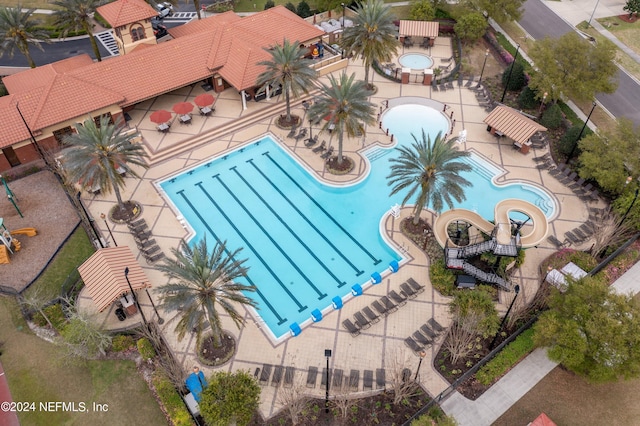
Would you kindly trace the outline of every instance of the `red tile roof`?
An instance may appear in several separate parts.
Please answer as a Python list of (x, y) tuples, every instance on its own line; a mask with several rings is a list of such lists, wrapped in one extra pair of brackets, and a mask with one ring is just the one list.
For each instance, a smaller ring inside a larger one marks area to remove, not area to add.
[(16, 94), (31, 90), (36, 87), (40, 87), (48, 84), (56, 75), (64, 73), (80, 67), (88, 65), (93, 63), (93, 59), (86, 54), (82, 54), (56, 62), (23, 71), (19, 73), (4, 77), (3, 82), (9, 93)]
[[(0, 133), (0, 149), (14, 144), (19, 141), (27, 140), (30, 136), (26, 127), (20, 117), (16, 108), (16, 96), (12, 95), (0, 97), (0, 123), (2, 123), (2, 130)], [(23, 105), (20, 105), (20, 109), (23, 110)]]
[(142, 21), (158, 15), (158, 12), (153, 9), (150, 5), (142, 0), (118, 0), (96, 8), (97, 12), (114, 28), (119, 27), (138, 21)]

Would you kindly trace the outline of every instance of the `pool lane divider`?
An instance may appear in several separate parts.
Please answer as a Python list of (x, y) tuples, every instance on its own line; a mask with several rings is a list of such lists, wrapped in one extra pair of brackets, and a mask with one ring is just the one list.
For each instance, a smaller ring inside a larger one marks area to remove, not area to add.
[(309, 200), (313, 203), (346, 235), (366, 254), (374, 261), (374, 265), (378, 264), (383, 260), (378, 259), (363, 246), (327, 211), (289, 174), (286, 170), (272, 158), (270, 156), (268, 151), (262, 154), (268, 158), (285, 176), (307, 196)]
[[(265, 297), (260, 290), (254, 283), (248, 275), (245, 275), (245, 277), (249, 283), (251, 285), (256, 289), (256, 293), (277, 319), (278, 321), (278, 325), (281, 325), (289, 320), (286, 318), (282, 318), (272, 305), (269, 302)], [(195, 208), (193, 205), (184, 193), (184, 190), (181, 190), (176, 193), (181, 196), (187, 204), (201, 221), (205, 227), (211, 234), (215, 238), (218, 243), (222, 244), (222, 242), (215, 232), (211, 228), (209, 225)], [(229, 255), (230, 251), (225, 248), (225, 252)]]
[(306, 250), (327, 273), (339, 284), (338, 288), (346, 285), (346, 281), (341, 281), (322, 260), (318, 258), (311, 248), (299, 237), (283, 219), (249, 183), (237, 170), (236, 165), (229, 169), (232, 170), (243, 182), (247, 187), (279, 221), (288, 231)]
[[(311, 220), (279, 189), (257, 165), (253, 164), (253, 159), (251, 159), (246, 162), (254, 167), (257, 172), (272, 186), (274, 190), (278, 192), (308, 225), (313, 228), (316, 233), (356, 272), (356, 276), (361, 276), (364, 272), (364, 270), (359, 269), (346, 255), (333, 244), (319, 228), (315, 226)], [(344, 284), (339, 285), (341, 288)]]
[(298, 307), (298, 313), (308, 309), (308, 306), (303, 306), (280, 279), (275, 272), (269, 266), (262, 257), (239, 229), (235, 225), (224, 211), (205, 189), (202, 186), (202, 181), (195, 184), (206, 196), (243, 241), (250, 250), (254, 253), (256, 257), (263, 265), (281, 287), (285, 291)]
[[(327, 293), (324, 293), (319, 289), (315, 285), (305, 273), (300, 268), (286, 252), (282, 247), (271, 235), (244, 204), (224, 182), (218, 173), (212, 176), (212, 178), (216, 179), (220, 184), (235, 201), (245, 212), (254, 223), (271, 242), (274, 246), (287, 260), (290, 264), (300, 275), (307, 283), (318, 295), (318, 300), (322, 300), (323, 298), (327, 297)], [(202, 188), (203, 191), (206, 191)]]

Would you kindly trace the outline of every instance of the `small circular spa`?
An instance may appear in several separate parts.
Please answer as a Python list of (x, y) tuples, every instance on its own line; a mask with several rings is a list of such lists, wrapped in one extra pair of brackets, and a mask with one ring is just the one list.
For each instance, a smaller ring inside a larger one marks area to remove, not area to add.
[(424, 54), (418, 53), (410, 53), (402, 55), (397, 59), (401, 67), (406, 68), (410, 68), (413, 70), (422, 70), (427, 69), (432, 67), (434, 62), (430, 56)]

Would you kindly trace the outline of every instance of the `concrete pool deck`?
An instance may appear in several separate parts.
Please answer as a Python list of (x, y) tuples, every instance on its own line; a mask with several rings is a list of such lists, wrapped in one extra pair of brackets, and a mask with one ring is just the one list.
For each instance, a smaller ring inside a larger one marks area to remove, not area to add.
[[(251, 372), (265, 364), (295, 366), (298, 378), (305, 380), (307, 367), (314, 366), (321, 372), (325, 364), (324, 349), (332, 349), (330, 367), (342, 369), (347, 376), (352, 368), (359, 371), (386, 368), (388, 382), (393, 358), (402, 357), (404, 365), (415, 373), (419, 359), (402, 342), (431, 317), (445, 326), (449, 325), (448, 299), (431, 288), (428, 277), (429, 259), (399, 232), (399, 221), (411, 213), (406, 207), (398, 219), (388, 214), (383, 223), (384, 229), (400, 251), (405, 252), (410, 259), (397, 273), (385, 277), (381, 284), (369, 288), (364, 295), (353, 299), (340, 310), (327, 314), (322, 321), (305, 328), (301, 334), (274, 347), (250, 314), (242, 308), (248, 322), (240, 331), (223, 315), (224, 327), (238, 338), (238, 350), (233, 360), (218, 369), (229, 371), (245, 369)], [(176, 102), (189, 99), (202, 92), (199, 86), (185, 88), (139, 105), (132, 111), (130, 125), (140, 128), (152, 157), (152, 166), (142, 173), (142, 180), (128, 178), (122, 198), (136, 200), (143, 205), (142, 217), (146, 219), (157, 242), (167, 256), (188, 235), (169, 205), (157, 192), (154, 182), (270, 132), (295, 156), (322, 179), (343, 181), (357, 178), (366, 169), (366, 162), (357, 152), (377, 144), (388, 146), (393, 142), (378, 126), (368, 126), (366, 138), (344, 140), (344, 153), (357, 161), (352, 173), (336, 178), (325, 170), (324, 161), (301, 142), (286, 138), (287, 130), (279, 129), (274, 123), (284, 104), (275, 100), (257, 103), (249, 101), (247, 110), (242, 110), (240, 96), (230, 89), (216, 96), (215, 113), (210, 117), (195, 116), (192, 126), (174, 124), (168, 134), (159, 133), (148, 119), (150, 111), (166, 108)], [(543, 186), (556, 196), (559, 207), (556, 217), (549, 223), (549, 233), (564, 241), (564, 233), (588, 220), (588, 206), (567, 187), (543, 170), (536, 169), (533, 157), (543, 155), (549, 149), (533, 150), (526, 156), (514, 150), (510, 142), (487, 133), (483, 120), (487, 114), (477, 101), (473, 91), (463, 86), (444, 91), (432, 91), (431, 87), (415, 84), (403, 85), (387, 80), (375, 73), (369, 73), (378, 90), (370, 100), (381, 108), (389, 98), (422, 97), (447, 105), (455, 120), (454, 135), (464, 128), (468, 131), (466, 141), (460, 144), (460, 149), (474, 149), (506, 170), (500, 181), (524, 181)], [(411, 277), (427, 286), (427, 290), (392, 314), (354, 338), (341, 325), (342, 321)], [(538, 267), (541, 261), (557, 249), (545, 240), (535, 248), (528, 249), (525, 263), (512, 280), (520, 286), (522, 299), (533, 297), (541, 279)], [(177, 358), (188, 370), (198, 362), (195, 353), (195, 337), (189, 334), (180, 342), (173, 331), (177, 319), (161, 311), (165, 336)], [(138, 250), (126, 225), (109, 223), (118, 245), (131, 246), (154, 288), (166, 283), (166, 278), (146, 262)], [(441, 338), (428, 350), (420, 372), (420, 381), (432, 397), (449, 386), (431, 363), (439, 347)], [(260, 410), (268, 418), (279, 410), (278, 387), (262, 386)], [(84, 198), (88, 208), (94, 217), (107, 212), (115, 202), (114, 195)], [(451, 55), (450, 40), (439, 37), (431, 53), (436, 62)], [(116, 328), (123, 326), (111, 311), (105, 311), (99, 319), (106, 325)], [(347, 70), (363, 79), (365, 71), (359, 61), (351, 61)], [(148, 318), (156, 318), (146, 294), (140, 293), (141, 303)], [(314, 388), (303, 387), (310, 394), (323, 398), (324, 392), (319, 380)], [(513, 295), (500, 292), (500, 310), (504, 312)], [(300, 99), (293, 102), (294, 114), (304, 116)], [(82, 294), (80, 304), (89, 307), (92, 301)], [(105, 236), (109, 234), (102, 221), (96, 221)], [(331, 141), (330, 135), (320, 134), (319, 140)], [(431, 222), (432, 214), (426, 211), (425, 215)], [(208, 374), (212, 369), (200, 366)], [(414, 48), (402, 51), (425, 50)], [(157, 304), (157, 296), (150, 290)], [(358, 389), (362, 392), (362, 378)]]

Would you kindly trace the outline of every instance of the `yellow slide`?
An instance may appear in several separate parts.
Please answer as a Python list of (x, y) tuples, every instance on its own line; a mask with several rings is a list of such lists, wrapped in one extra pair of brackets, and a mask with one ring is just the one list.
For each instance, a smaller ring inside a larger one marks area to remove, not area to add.
[(13, 235), (26, 235), (30, 237), (38, 235), (37, 234), (37, 232), (35, 228), (22, 228), (11, 231), (10, 233), (13, 237)]
[[(527, 228), (522, 230), (531, 229), (527, 234), (522, 234), (520, 240), (522, 247), (531, 247), (536, 245), (542, 241), (546, 236), (548, 229), (548, 221), (543, 211), (538, 207), (526, 201), (515, 199), (507, 199), (496, 204), (494, 211), (494, 217), (498, 227), (496, 235), (496, 239), (499, 244), (509, 244), (511, 240), (511, 225), (509, 219), (509, 212), (516, 211), (525, 214), (531, 219)], [(467, 222), (473, 225), (485, 233), (490, 235), (496, 226), (485, 219), (475, 212), (465, 209), (452, 209), (438, 216), (434, 224), (434, 234), (439, 244), (444, 248), (448, 238), (447, 229), (449, 224), (457, 220)]]
[(0, 243), (0, 264), (9, 264), (10, 262), (8, 251), (7, 247), (3, 244)]

